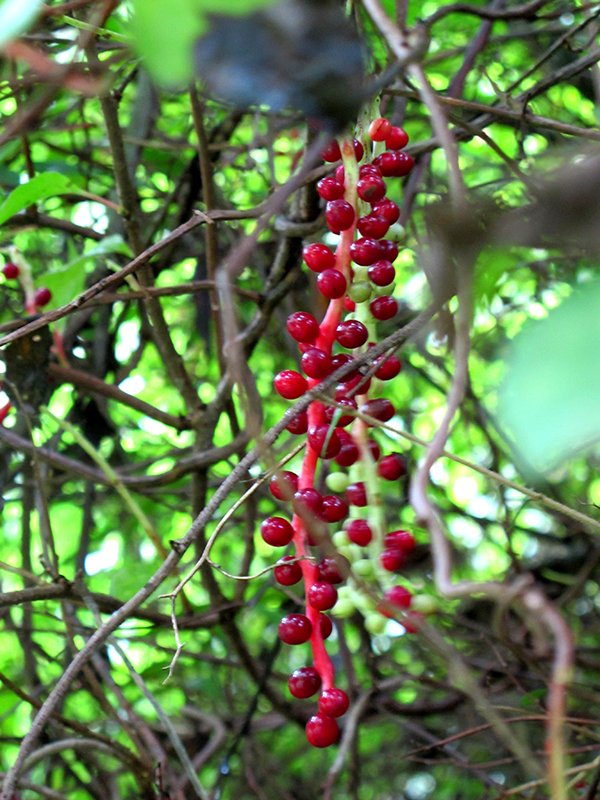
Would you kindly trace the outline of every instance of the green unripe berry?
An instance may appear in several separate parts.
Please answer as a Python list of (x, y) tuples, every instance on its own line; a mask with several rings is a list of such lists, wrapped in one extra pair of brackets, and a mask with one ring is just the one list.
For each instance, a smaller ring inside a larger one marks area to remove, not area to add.
[(372, 577), (374, 573), (374, 565), (371, 559), (358, 559), (352, 566), (352, 569), (355, 574), (360, 577)]
[(424, 614), (429, 614), (437, 612), (439, 609), (439, 602), (437, 598), (431, 595), (425, 594), (418, 595), (413, 595), (411, 601), (411, 610)]
[(339, 595), (335, 605), (331, 610), (330, 613), (336, 617), (341, 618), (345, 618), (349, 617), (354, 613), (356, 609), (354, 604), (350, 598), (340, 598)]
[(349, 540), (345, 531), (336, 531), (332, 536), (332, 542), (335, 548), (341, 552), (343, 548), (347, 548), (349, 544)]
[(358, 282), (367, 281), (368, 277), (368, 267), (366, 266), (354, 265), (353, 268), (354, 275), (352, 280), (353, 285)]
[(327, 477), (325, 481), (327, 487), (331, 492), (340, 493), (344, 492), (351, 481), (347, 474), (340, 472), (332, 472)]
[(376, 613), (374, 614), (369, 614), (365, 620), (365, 627), (368, 632), (374, 635), (382, 634), (385, 630), (387, 623), (387, 619), (380, 614)]
[(373, 286), (369, 282), (365, 281), (352, 282), (352, 284), (348, 290), (348, 295), (350, 299), (357, 303), (365, 302), (371, 298)]
[(390, 239), (395, 242), (398, 242), (405, 239), (406, 235), (406, 230), (404, 226), (397, 222), (391, 226), (386, 235), (386, 238)]
[(389, 295), (393, 294), (394, 289), (396, 285), (393, 283), (386, 286), (380, 286), (372, 285), (373, 292), (375, 296), (380, 296)]

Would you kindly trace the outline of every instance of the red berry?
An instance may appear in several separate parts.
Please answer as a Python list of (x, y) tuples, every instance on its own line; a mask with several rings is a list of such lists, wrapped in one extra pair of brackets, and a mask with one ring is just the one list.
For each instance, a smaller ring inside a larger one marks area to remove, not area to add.
[(293, 417), (292, 421), (286, 426), (286, 430), (295, 435), (302, 435), (306, 433), (308, 428), (308, 415), (306, 411), (303, 411)]
[(385, 295), (376, 298), (370, 302), (370, 309), (374, 318), (381, 321), (392, 319), (398, 312), (398, 301), (390, 295)]
[(368, 545), (371, 541), (373, 536), (371, 528), (366, 520), (358, 519), (353, 519), (348, 522), (344, 526), (349, 540), (355, 544), (363, 547)]
[[(339, 407), (333, 406), (328, 406), (325, 410), (325, 417), (328, 422), (332, 422), (335, 418), (335, 425), (343, 428), (353, 422), (356, 416), (355, 414), (351, 413), (344, 414), (342, 411), (341, 416), (336, 416), (340, 411)], [(336, 400), (339, 404), (355, 411), (357, 410), (357, 406), (356, 402), (353, 398), (336, 396)]]
[(402, 551), (397, 549), (389, 548), (382, 551), (380, 555), (380, 562), (382, 567), (389, 572), (398, 572), (403, 567), (406, 562), (406, 554)]
[(34, 296), (34, 305), (37, 307), (42, 307), (46, 305), (51, 301), (52, 297), (52, 293), (47, 287), (41, 287), (35, 291)]
[(288, 332), (293, 339), (300, 343), (311, 343), (319, 336), (319, 324), (314, 316), (307, 312), (300, 311), (292, 314), (288, 317), (286, 325)]
[(385, 118), (380, 117), (373, 120), (370, 124), (368, 130), (368, 134), (372, 141), (385, 141), (385, 139), (392, 127), (390, 122)]
[(393, 126), (385, 136), (386, 147), (391, 150), (399, 150), (403, 148), (408, 144), (409, 138), (405, 131), (401, 127)]
[(346, 497), (351, 504), (358, 507), (365, 507), (367, 504), (367, 497), (365, 484), (362, 482), (358, 482), (348, 485), (346, 492)]
[(397, 376), (401, 370), (402, 364), (399, 358), (395, 355), (391, 355), (379, 366), (374, 375), (381, 380), (390, 380)]
[(345, 297), (344, 298), (344, 306), (345, 310), (351, 313), (355, 311), (356, 309), (356, 304), (352, 299), (347, 296)]
[(365, 378), (363, 375), (359, 374), (341, 384), (338, 385), (338, 389), (345, 395), (352, 396), (357, 393), (360, 394), (364, 394), (368, 392), (371, 382), (371, 378)]
[(374, 162), (379, 168), (383, 176), (390, 177), (402, 177), (408, 174), (412, 169), (414, 165), (414, 159), (407, 153), (395, 150), (387, 150), (375, 159)]
[(343, 296), (346, 292), (347, 284), (346, 279), (341, 271), (334, 269), (326, 269), (317, 276), (317, 284), (318, 288), (323, 295), (329, 299), (337, 299)]
[(20, 272), (19, 266), (12, 262), (7, 262), (4, 266), (2, 270), (3, 274), (6, 278), (10, 280), (15, 279), (19, 276)]
[(400, 214), (400, 210), (397, 204), (388, 198), (385, 198), (372, 205), (372, 213), (382, 217), (391, 225), (395, 223), (399, 218)]
[(333, 624), (329, 616), (323, 613), (319, 613), (319, 624), (321, 635), (323, 639), (327, 639), (331, 635), (333, 628)]
[(384, 547), (400, 550), (407, 554), (411, 553), (416, 548), (416, 542), (414, 536), (409, 531), (403, 530), (398, 530), (385, 535), (384, 538)]
[[(385, 592), (384, 597), (387, 602), (388, 603), (401, 609), (407, 609), (410, 607), (412, 596), (410, 592), (402, 586), (396, 586)], [(383, 615), (389, 617), (394, 616), (386, 609), (380, 609)]]
[(404, 457), (397, 453), (386, 455), (378, 464), (377, 469), (379, 476), (385, 479), (385, 480), (394, 481), (406, 474), (406, 463)]
[(279, 500), (290, 500), (298, 486), (298, 475), (294, 472), (287, 470), (283, 470), (271, 477), (269, 484), (269, 488), (272, 495)]
[(341, 159), (341, 151), (338, 143), (336, 139), (332, 140), (326, 145), (321, 154), (323, 161), (328, 162), (333, 162), (337, 161)]
[(332, 200), (327, 202), (325, 214), (327, 226), (329, 227), (330, 231), (337, 234), (352, 227), (355, 220), (355, 213), (354, 209), (350, 203), (343, 199)]
[(372, 174), (359, 178), (356, 185), (357, 193), (360, 198), (366, 202), (371, 203), (381, 200), (386, 195), (386, 185), (382, 177)]
[(299, 372), (292, 370), (284, 370), (275, 376), (274, 381), (274, 386), (279, 395), (286, 399), (294, 400), (300, 397), (307, 390), (308, 386), (306, 379)]
[(354, 138), (353, 141), (353, 148), (356, 160), (358, 162), (363, 158), (364, 152), (364, 148), (362, 144), (358, 139)]
[(381, 248), (378, 240), (367, 238), (359, 238), (351, 244), (349, 249), (352, 260), (357, 264), (363, 266), (371, 265), (381, 257)]
[(357, 228), (363, 237), (370, 237), (376, 239), (382, 238), (387, 232), (390, 226), (390, 225), (383, 215), (372, 213), (358, 219)]
[(294, 532), (292, 527), (288, 520), (280, 517), (271, 517), (263, 521), (261, 528), (261, 534), (264, 541), (271, 546), (278, 547), (287, 546), (292, 540)]
[(350, 565), (346, 558), (338, 554), (334, 557), (329, 556), (322, 559), (317, 565), (318, 577), (319, 581), (324, 581), (333, 584), (339, 584), (343, 582), (348, 574)]
[[(353, 357), (347, 354), (341, 353), (332, 356), (332, 372), (347, 364), (353, 361)], [(352, 377), (359, 374), (357, 369), (350, 372), (345, 376), (345, 380), (348, 380)]]
[(336, 257), (329, 247), (321, 243), (314, 243), (307, 246), (303, 249), (303, 258), (308, 267), (314, 272), (318, 273), (326, 269), (335, 267)]
[(312, 633), (312, 625), (308, 617), (302, 614), (289, 614), (280, 621), (278, 628), (279, 637), (284, 643), (292, 645), (305, 643), (309, 640)]
[(340, 183), (333, 175), (327, 176), (317, 182), (317, 192), (326, 201), (334, 200), (343, 198), (345, 189), (343, 183)]
[(340, 441), (336, 429), (332, 429), (329, 425), (325, 424), (313, 426), (308, 430), (308, 441), (312, 449), (322, 458), (332, 458), (336, 456), (340, 449)]
[(336, 169), (334, 174), (337, 181), (343, 185), (345, 184), (345, 172), (344, 167), (343, 165), (339, 165)]
[[(344, 467), (349, 467), (357, 461), (359, 456), (359, 450), (351, 435), (342, 429), (338, 433), (341, 443), (340, 450), (335, 458), (337, 465)], [(345, 434), (347, 438), (341, 436)]]
[(349, 699), (346, 693), (340, 689), (333, 687), (328, 689), (324, 689), (319, 697), (318, 704), (319, 712), (326, 715), (336, 718), (344, 715), (348, 709), (349, 705)]
[(396, 244), (390, 240), (386, 239), (379, 240), (380, 252), (380, 258), (393, 262), (398, 255), (399, 250)]
[(392, 403), (388, 400), (384, 398), (375, 398), (370, 400), (369, 400), (360, 407), (359, 411), (364, 414), (374, 418), (382, 422), (387, 422), (395, 415), (395, 409)]
[(320, 611), (325, 611), (333, 608), (337, 600), (337, 591), (331, 583), (325, 582), (315, 582), (309, 589), (307, 593), (307, 599), (311, 606)]
[(310, 697), (315, 694), (321, 688), (321, 678), (317, 670), (312, 667), (300, 667), (294, 671), (288, 680), (288, 685), (290, 693), (295, 697), (299, 699), (305, 699)]
[(328, 375), (332, 370), (332, 361), (330, 355), (325, 351), (319, 348), (313, 347), (309, 347), (303, 354), (301, 358), (301, 366), (306, 375), (314, 379), (320, 379)]
[(311, 515), (314, 517), (320, 516), (322, 500), (322, 496), (317, 490), (312, 487), (305, 487), (304, 489), (300, 489), (294, 493), (293, 502), (295, 510), (302, 516)]
[(338, 741), (340, 735), (338, 726), (336, 722), (332, 717), (318, 713), (317, 715), (311, 716), (306, 725), (306, 736), (309, 743), (314, 747), (323, 748), (333, 745)]
[(386, 286), (392, 283), (395, 278), (395, 269), (389, 261), (383, 260), (379, 260), (368, 267), (368, 277), (376, 286)]
[(348, 514), (348, 505), (342, 498), (335, 495), (325, 495), (322, 499), (320, 514), (321, 517), (325, 522), (332, 523), (338, 522), (346, 518)]
[(361, 346), (367, 342), (368, 338), (368, 330), (364, 324), (357, 320), (347, 320), (338, 324), (336, 331), (336, 340), (341, 346), (349, 349), (353, 349)]
[[(278, 561), (273, 571), (275, 579), (280, 585), (289, 586), (296, 584), (302, 579), (302, 570), (299, 563), (293, 561), (294, 557), (292, 556), (285, 556)], [(291, 561), (293, 563), (286, 563)]]

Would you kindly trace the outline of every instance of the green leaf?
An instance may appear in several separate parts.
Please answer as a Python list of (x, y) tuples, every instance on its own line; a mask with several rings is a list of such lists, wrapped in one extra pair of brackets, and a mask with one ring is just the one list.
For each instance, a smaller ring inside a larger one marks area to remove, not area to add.
[(541, 470), (551, 469), (576, 452), (589, 446), (600, 437), (600, 283), (592, 283), (579, 288), (544, 320), (529, 323), (515, 339), (507, 355), (507, 373), (500, 390), (498, 413), (500, 421), (513, 436), (520, 450), (535, 467)]
[(0, 225), (25, 208), (43, 199), (67, 193), (80, 193), (80, 188), (69, 179), (57, 172), (46, 172), (35, 177), (26, 183), (19, 186), (9, 193), (0, 207)]
[(37, 15), (39, 9), (42, 4), (42, 0), (4, 0), (0, 5), (0, 48), (13, 39), (25, 32), (34, 21)]

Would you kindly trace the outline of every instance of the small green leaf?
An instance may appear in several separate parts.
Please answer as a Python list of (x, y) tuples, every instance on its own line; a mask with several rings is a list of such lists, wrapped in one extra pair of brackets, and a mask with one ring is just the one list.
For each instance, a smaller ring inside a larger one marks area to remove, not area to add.
[(507, 373), (500, 390), (498, 412), (500, 422), (512, 435), (520, 450), (537, 469), (547, 470), (557, 466), (562, 460), (591, 445), (600, 438), (600, 283), (593, 283), (579, 288), (544, 320), (529, 323), (514, 340), (507, 355)]
[(37, 15), (39, 9), (42, 4), (42, 0), (4, 0), (0, 5), (0, 48), (13, 39), (24, 33), (34, 21)]
[(80, 193), (80, 188), (70, 180), (58, 172), (46, 172), (35, 177), (26, 183), (20, 185), (7, 195), (4, 201), (0, 206), (0, 225), (25, 208), (43, 199), (67, 193)]

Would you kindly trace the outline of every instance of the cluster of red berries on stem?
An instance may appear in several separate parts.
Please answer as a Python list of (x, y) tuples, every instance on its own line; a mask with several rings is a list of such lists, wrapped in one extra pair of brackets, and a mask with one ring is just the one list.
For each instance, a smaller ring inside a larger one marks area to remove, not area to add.
[[(26, 292), (26, 300), (25, 304), (27, 313), (36, 313), (41, 308), (47, 305), (52, 300), (52, 292), (46, 287), (40, 287), (32, 292)], [(17, 264), (12, 261), (7, 261), (2, 269), (2, 273), (7, 280), (11, 281), (19, 279), (21, 275), (21, 269)]]
[[(335, 685), (334, 669), (324, 643), (333, 627), (327, 612), (334, 608), (338, 599), (338, 587), (349, 575), (349, 564), (342, 555), (316, 558), (314, 549), (331, 540), (328, 525), (342, 525), (347, 541), (366, 548), (377, 534), (381, 544), (380, 567), (388, 573), (398, 573), (415, 541), (407, 530), (385, 534), (378, 518), (372, 524), (364, 516), (379, 479), (398, 481), (405, 473), (405, 460), (398, 452), (383, 456), (372, 435), (372, 426), (390, 421), (397, 411), (387, 398), (369, 396), (372, 376), (383, 382), (394, 379), (401, 370), (401, 361), (393, 353), (374, 362), (368, 374), (359, 368), (351, 371), (335, 389), (330, 403), (317, 399), (286, 426), (291, 433), (308, 439), (300, 472), (281, 471), (272, 477), (269, 488), (276, 499), (292, 503), (292, 521), (280, 516), (269, 517), (260, 525), (263, 540), (276, 548), (293, 544), (295, 553), (279, 559), (274, 569), (275, 580), (284, 587), (304, 581), (306, 613), (290, 613), (281, 620), (278, 631), (281, 641), (292, 646), (311, 642), (313, 665), (295, 670), (287, 682), (292, 696), (304, 699), (319, 693), (318, 712), (309, 719), (306, 728), (307, 741), (319, 748), (337, 743), (339, 732), (337, 719), (345, 713), (350, 702), (346, 693)], [(413, 166), (413, 158), (402, 150), (409, 141), (405, 132), (381, 117), (370, 124), (368, 133), (375, 151), (382, 150), (370, 162), (359, 165), (365, 153), (360, 141), (332, 141), (323, 152), (325, 162), (344, 162), (316, 185), (325, 205), (325, 218), (330, 233), (340, 235), (335, 251), (321, 241), (306, 245), (303, 252), (304, 262), (316, 276), (317, 289), (330, 301), (321, 323), (308, 311), (297, 311), (287, 318), (287, 332), (299, 345), (301, 370), (287, 369), (275, 375), (274, 388), (281, 397), (294, 401), (374, 343), (376, 321), (394, 319), (399, 307), (393, 295), (397, 244), (386, 236), (399, 217), (400, 209), (387, 195), (386, 177), (404, 177)], [(385, 593), (387, 603), (405, 610), (410, 604), (410, 591), (395, 585)], [(325, 483), (332, 494), (323, 494), (314, 487), (318, 468), (328, 473)]]

